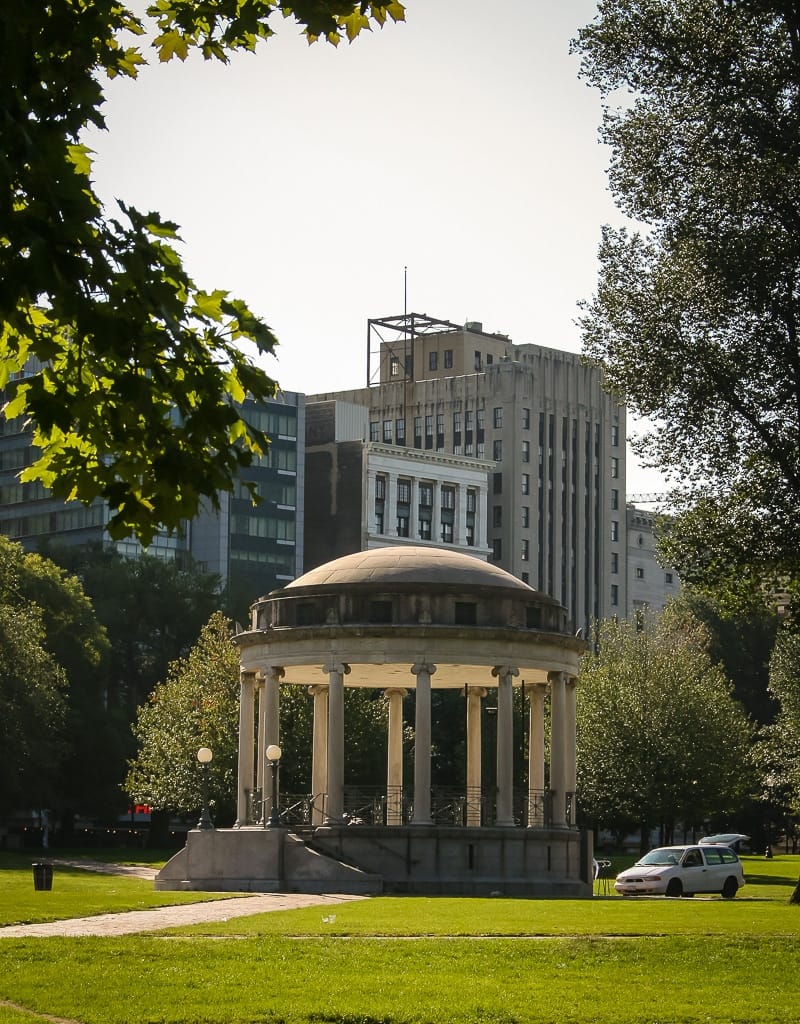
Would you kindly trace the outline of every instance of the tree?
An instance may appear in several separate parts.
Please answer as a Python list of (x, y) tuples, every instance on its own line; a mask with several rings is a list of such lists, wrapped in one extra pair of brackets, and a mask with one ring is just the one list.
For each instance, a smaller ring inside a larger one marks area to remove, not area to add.
[(639, 416), (651, 417), (655, 424), (641, 446), (649, 461), (683, 483), (674, 497), (677, 516), (662, 549), (685, 581), (731, 580), (742, 576), (796, 578), (800, 533), (800, 4), (777, 0), (601, 0), (598, 17), (581, 31), (573, 47), (582, 55), (582, 73), (607, 101), (600, 138), (611, 147), (610, 186), (620, 211), (644, 225), (643, 231), (603, 229), (598, 291), (583, 313), (582, 326), (586, 356), (604, 367), (608, 387)]
[[(143, 213), (119, 201), (119, 215), (109, 216), (92, 189), (90, 153), (80, 140), (85, 126), (103, 127), (103, 79), (123, 75), (135, 78), (145, 58), (132, 41), (145, 32), (145, 23), (117, 0), (54, 0), (46, 4), (5, 3), (0, 21), (0, 105), (4, 113), (0, 126), (0, 388), (10, 392), (4, 415), (33, 420), (38, 459), (21, 473), (24, 480), (38, 479), (57, 496), (89, 502), (102, 495), (112, 512), (107, 529), (113, 538), (134, 534), (146, 545), (160, 525), (172, 530), (195, 515), (203, 497), (216, 506), (220, 490), (231, 489), (238, 467), (247, 466), (266, 443), (266, 436), (242, 420), (235, 404), (249, 394), (260, 400), (273, 394), (277, 385), (238, 346), (245, 341), (259, 354), (271, 352), (277, 342), (270, 329), (239, 300), (222, 291), (199, 289), (187, 274), (175, 245), (177, 226), (155, 213)], [(147, 8), (159, 60), (183, 59), (195, 48), (207, 59), (226, 61), (233, 50), (253, 50), (273, 33), (272, 21), (292, 15), (312, 41), (320, 35), (335, 44), (387, 19), (402, 20), (402, 4), (331, 0), (157, 0)]]
[(83, 777), (103, 771), (93, 758), (96, 722), (103, 709), (102, 692), (99, 682), (108, 641), (78, 580), (39, 555), (24, 552), (21, 546), (0, 536), (0, 705), (4, 709), (0, 721), (0, 800), (7, 809), (10, 804), (56, 808), (63, 806)]
[(800, 632), (791, 624), (784, 627), (778, 634), (770, 665), (770, 691), (778, 702), (780, 708), (776, 723), (775, 734), (777, 748), (789, 794), (788, 804), (794, 815), (800, 817)]
[(173, 662), (164, 681), (156, 686), (146, 703), (139, 708), (133, 729), (138, 745), (138, 753), (130, 763), (124, 788), (136, 802), (149, 804), (156, 809), (186, 811), (201, 807), (201, 770), (195, 754), (201, 746), (209, 746), (215, 755), (209, 767), (209, 789), (224, 818), (233, 816), (235, 805), (238, 733), (238, 652), (232, 640), (230, 624), (222, 613), (214, 613), (202, 630), (196, 644), (185, 658)]
[(659, 617), (648, 613), (634, 621), (605, 620), (598, 624), (595, 637), (596, 650), (585, 655), (577, 694), (578, 797), (586, 817), (622, 832), (639, 826), (644, 844), (650, 829), (658, 825), (667, 841), (676, 823), (692, 826), (711, 816), (733, 811), (747, 794), (750, 783), (747, 766), (751, 729), (744, 711), (731, 695), (730, 687), (720, 668), (712, 663), (708, 653), (708, 636), (702, 625), (679, 608), (670, 606)]

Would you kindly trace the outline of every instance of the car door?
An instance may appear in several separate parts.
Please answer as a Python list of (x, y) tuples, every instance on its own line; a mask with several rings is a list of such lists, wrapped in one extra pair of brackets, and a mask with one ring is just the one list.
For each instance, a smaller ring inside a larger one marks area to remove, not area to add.
[(684, 893), (694, 893), (707, 891), (706, 872), (706, 864), (699, 846), (686, 851), (681, 862), (681, 879)]

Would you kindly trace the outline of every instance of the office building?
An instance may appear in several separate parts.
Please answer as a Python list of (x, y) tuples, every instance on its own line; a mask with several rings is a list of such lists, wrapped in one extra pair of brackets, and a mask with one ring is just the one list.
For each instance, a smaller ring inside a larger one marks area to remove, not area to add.
[(307, 405), (306, 459), (307, 483), (305, 510), (305, 570), (343, 555), (388, 545), (441, 546), (485, 559), (491, 552), (486, 542), (488, 462), (444, 452), (425, 452), (367, 439), (370, 415), (364, 406), (330, 400)]
[[(625, 410), (601, 387), (601, 370), (584, 362), (579, 355), (533, 344), (515, 345), (504, 335), (486, 332), (478, 321), (461, 326), (416, 313), (369, 321), (366, 388), (308, 396), (309, 410), (316, 402), (342, 401), (368, 410), (369, 441), (434, 457), (448, 455), (489, 463), (486, 538), (493, 562), (565, 605), (577, 627), (587, 627), (593, 618), (625, 613), (627, 607), (625, 489)], [(388, 523), (401, 516), (399, 508), (387, 508)]]

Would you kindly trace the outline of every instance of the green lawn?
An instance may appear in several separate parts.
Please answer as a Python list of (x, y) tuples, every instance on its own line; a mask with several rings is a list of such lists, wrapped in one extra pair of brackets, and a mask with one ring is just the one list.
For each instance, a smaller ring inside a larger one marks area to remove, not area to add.
[[(0, 925), (42, 922), (67, 918), (142, 909), (221, 898), (221, 894), (170, 892), (155, 892), (151, 881), (135, 878), (96, 873), (55, 864), (52, 891), (34, 891), (31, 862), (45, 858), (28, 855), (0, 853)], [(53, 855), (71, 860), (77, 859), (74, 853), (66, 852)]]
[[(710, 897), (687, 900), (602, 898), (582, 901), (561, 900), (379, 898), (322, 908), (280, 912), (145, 937), (17, 940), (0, 940), (0, 1024), (22, 1024), (49, 1014), (86, 1024), (256, 1024), (446, 1024), (515, 1024), (556, 1021), (571, 1024), (774, 1024), (794, 1019), (800, 996), (800, 907), (787, 903), (800, 869), (800, 857), (777, 857), (770, 863), (753, 857), (744, 864), (749, 883), (733, 902)], [(2, 1000), (35, 1012), (32, 1018), (2, 1005)]]

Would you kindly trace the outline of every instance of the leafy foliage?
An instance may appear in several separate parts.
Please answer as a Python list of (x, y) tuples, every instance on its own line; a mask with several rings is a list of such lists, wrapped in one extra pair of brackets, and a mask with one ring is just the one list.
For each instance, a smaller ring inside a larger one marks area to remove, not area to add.
[(199, 639), (186, 658), (172, 662), (165, 681), (157, 686), (146, 703), (139, 708), (134, 733), (139, 745), (138, 754), (130, 763), (125, 789), (136, 801), (148, 803), (156, 808), (183, 811), (201, 807), (201, 770), (195, 754), (201, 746), (209, 746), (215, 755), (208, 769), (210, 792), (229, 814), (235, 798), (238, 730), (238, 652), (232, 641), (230, 625), (222, 613), (215, 613), (201, 631)]
[(674, 498), (679, 515), (664, 544), (665, 557), (687, 581), (796, 576), (800, 531), (800, 20), (798, 5), (777, 0), (685, 0), (602, 0), (596, 20), (582, 30), (573, 46), (582, 56), (582, 73), (607, 101), (600, 137), (611, 147), (610, 185), (621, 212), (647, 225), (645, 231), (603, 230), (598, 291), (581, 319), (586, 355), (604, 366), (608, 385), (636, 413), (656, 422), (641, 448), (649, 461), (683, 484)]
[(773, 754), (774, 777), (784, 789), (784, 804), (796, 817), (800, 817), (800, 636), (795, 628), (784, 628), (778, 635), (770, 666), (770, 690), (779, 703), (780, 709), (774, 729), (770, 737)]
[[(39, 480), (59, 498), (105, 499), (112, 513), (107, 529), (113, 538), (135, 534), (146, 545), (160, 525), (172, 530), (196, 513), (203, 497), (217, 506), (219, 490), (230, 489), (235, 473), (264, 448), (266, 436), (242, 420), (235, 404), (249, 394), (259, 401), (275, 393), (276, 384), (239, 346), (245, 341), (259, 355), (272, 352), (277, 342), (271, 330), (241, 301), (220, 290), (203, 291), (187, 274), (177, 248), (178, 226), (155, 213), (143, 213), (120, 201), (118, 217), (106, 213), (92, 187), (90, 153), (79, 139), (86, 125), (104, 128), (102, 76), (136, 76), (145, 59), (133, 42), (145, 32), (144, 23), (117, 0), (55, 0), (47, 4), (5, 4), (0, 29), (0, 108), (0, 374), (0, 388), (9, 388), (3, 415), (33, 420), (38, 459), (21, 473), (24, 480)], [(270, 0), (157, 0), (147, 9), (159, 32), (153, 42), (160, 60), (186, 57), (191, 48), (224, 62), (230, 50), (251, 49), (271, 34), (270, 16), (293, 16), (312, 40), (321, 35), (335, 44), (389, 18), (402, 20), (403, 5), (314, 0), (288, 4)]]
[(578, 784), (580, 805), (588, 817), (616, 829), (663, 827), (668, 834), (678, 820), (691, 825), (734, 808), (747, 793), (751, 782), (746, 768), (751, 729), (742, 707), (734, 699), (722, 671), (709, 658), (707, 633), (700, 623), (677, 606), (669, 606), (658, 616), (648, 614), (635, 621), (606, 620), (598, 624), (595, 640), (598, 649), (585, 655), (578, 692)]
[(94, 680), (109, 645), (78, 580), (39, 555), (25, 553), (21, 546), (0, 536), (0, 707), (0, 806), (57, 806), (69, 783), (78, 738), (75, 693), (90, 680)]

